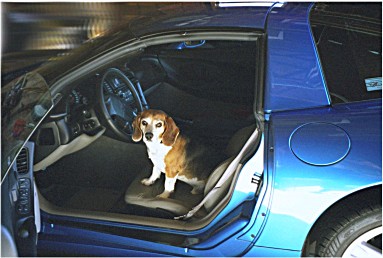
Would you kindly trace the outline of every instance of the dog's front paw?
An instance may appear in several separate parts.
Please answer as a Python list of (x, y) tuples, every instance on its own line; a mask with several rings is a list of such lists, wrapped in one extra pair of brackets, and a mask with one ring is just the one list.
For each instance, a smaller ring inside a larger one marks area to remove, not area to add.
[(165, 191), (164, 192), (156, 196), (156, 197), (161, 198), (168, 198), (170, 196), (171, 192)]
[(148, 186), (152, 185), (155, 181), (150, 179), (151, 178), (146, 178), (142, 180), (141, 179), (141, 183), (144, 185)]

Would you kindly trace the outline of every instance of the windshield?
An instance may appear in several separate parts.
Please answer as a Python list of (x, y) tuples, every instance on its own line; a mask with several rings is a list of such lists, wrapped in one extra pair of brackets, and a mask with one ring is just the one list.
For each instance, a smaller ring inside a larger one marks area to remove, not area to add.
[(35, 128), (52, 106), (52, 99), (50, 95), (48, 86), (42, 76), (36, 73), (28, 73), (12, 81), (2, 88), (1, 101), (2, 99), (1, 118), (1, 181), (18, 153)]

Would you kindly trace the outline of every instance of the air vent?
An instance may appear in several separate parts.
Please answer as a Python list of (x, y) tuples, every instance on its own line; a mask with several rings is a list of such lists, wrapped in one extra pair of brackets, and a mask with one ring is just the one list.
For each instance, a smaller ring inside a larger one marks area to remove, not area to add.
[(22, 149), (18, 156), (16, 160), (16, 164), (17, 172), (20, 174), (24, 174), (28, 172), (29, 170), (28, 154), (28, 150), (26, 148), (22, 148)]

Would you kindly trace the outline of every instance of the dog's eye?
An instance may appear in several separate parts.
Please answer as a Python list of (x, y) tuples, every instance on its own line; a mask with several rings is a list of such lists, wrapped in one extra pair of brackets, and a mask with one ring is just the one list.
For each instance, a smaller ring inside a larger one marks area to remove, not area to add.
[(144, 120), (143, 119), (142, 124), (143, 126), (147, 126), (148, 123)]
[(162, 127), (162, 123), (160, 122), (155, 125), (158, 129), (159, 128)]

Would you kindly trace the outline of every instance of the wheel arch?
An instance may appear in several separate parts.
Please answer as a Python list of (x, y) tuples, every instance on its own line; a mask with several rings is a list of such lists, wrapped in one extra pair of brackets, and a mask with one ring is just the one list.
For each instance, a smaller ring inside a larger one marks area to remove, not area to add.
[(324, 227), (324, 225), (330, 225), (336, 221), (336, 215), (343, 214), (367, 207), (373, 205), (382, 205), (382, 185), (380, 184), (359, 190), (348, 195), (340, 199), (324, 211), (318, 218), (311, 228), (304, 242), (302, 249), (302, 256), (309, 256), (315, 254), (315, 250), (319, 241), (321, 237), (325, 234), (329, 227)]

